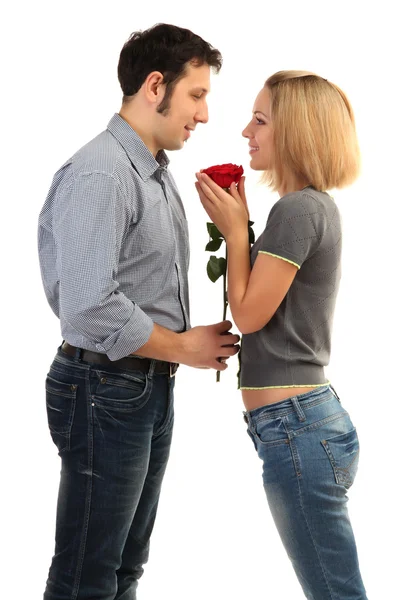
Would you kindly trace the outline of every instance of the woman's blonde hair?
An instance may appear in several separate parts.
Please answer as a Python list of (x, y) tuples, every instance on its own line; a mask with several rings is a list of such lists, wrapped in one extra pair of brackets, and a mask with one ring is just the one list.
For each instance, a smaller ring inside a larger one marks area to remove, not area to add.
[(304, 181), (321, 191), (344, 187), (352, 183), (358, 177), (360, 165), (360, 156), (353, 111), (347, 97), (339, 87), (315, 74), (304, 71), (280, 71), (269, 77), (265, 84), (270, 93), (271, 101), (271, 117), (274, 130), (274, 146), (273, 167), (264, 173), (262, 180), (275, 190), (295, 179)]

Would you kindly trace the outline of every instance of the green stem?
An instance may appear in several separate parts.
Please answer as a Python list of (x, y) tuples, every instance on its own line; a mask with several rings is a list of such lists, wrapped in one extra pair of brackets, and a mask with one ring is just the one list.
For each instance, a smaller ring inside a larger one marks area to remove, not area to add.
[(227, 278), (227, 248), (225, 248), (226, 269), (223, 275), (223, 301), (224, 305), (223, 316), (223, 322), (226, 318), (228, 304), (227, 297), (227, 284), (226, 286)]
[[(226, 268), (223, 277), (223, 322), (226, 318), (228, 304), (227, 295), (227, 288), (226, 284), (227, 280), (227, 247), (225, 243), (225, 252)], [(216, 377), (216, 381), (219, 382), (220, 380), (220, 371), (217, 371)]]

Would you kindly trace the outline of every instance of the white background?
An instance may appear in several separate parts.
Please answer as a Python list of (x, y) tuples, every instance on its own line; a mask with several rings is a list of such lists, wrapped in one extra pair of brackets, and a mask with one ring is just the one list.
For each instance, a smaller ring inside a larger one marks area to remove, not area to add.
[[(2, 495), (2, 598), (41, 598), (53, 549), (55, 509), (60, 462), (47, 430), (43, 385), (45, 376), (60, 339), (58, 322), (47, 305), (41, 284), (36, 247), (37, 218), (55, 171), (76, 150), (102, 130), (120, 106), (121, 95), (116, 72), (120, 49), (132, 31), (163, 21), (190, 28), (222, 51), (225, 62), (220, 75), (212, 78), (209, 124), (200, 126), (182, 151), (170, 154), (172, 170), (180, 188), (190, 226), (192, 256), (190, 273), (192, 325), (216, 322), (222, 318), (222, 281), (212, 284), (206, 276), (206, 217), (193, 186), (195, 170), (227, 161), (244, 165), (247, 180), (247, 193), (256, 234), (262, 233), (269, 209), (277, 198), (258, 184), (258, 175), (248, 169), (247, 143), (240, 134), (249, 119), (255, 96), (268, 76), (278, 70), (291, 68), (312, 70), (344, 88), (355, 110), (363, 160), (362, 176), (346, 191), (334, 193), (343, 217), (344, 237), (343, 279), (337, 305), (332, 358), (328, 374), (358, 430), (362, 448), (358, 478), (351, 491), (349, 508), (358, 544), (362, 572), (370, 599), (395, 598), (398, 591), (398, 499), (397, 444), (399, 408), (398, 373), (399, 332), (396, 287), (398, 256), (398, 55), (397, 33), (393, 2), (263, 2), (255, 3), (181, 2), (73, 1), (16, 2), (13, 9), (3, 9), (2, 22), (2, 183), (2, 376), (1, 479)], [(177, 379), (175, 436), (152, 543), (150, 560), (139, 588), (140, 600), (204, 600), (256, 598), (299, 599), (303, 597), (268, 512), (261, 481), (261, 465), (245, 432), (240, 394), (236, 389), (237, 360), (233, 359), (217, 385), (214, 373), (180, 368)]]

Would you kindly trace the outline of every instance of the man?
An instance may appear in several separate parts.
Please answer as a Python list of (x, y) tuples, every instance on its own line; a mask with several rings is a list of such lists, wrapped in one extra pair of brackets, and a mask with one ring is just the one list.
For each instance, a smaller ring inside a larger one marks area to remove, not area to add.
[(62, 459), (56, 530), (56, 547), (44, 596), (45, 600), (135, 600), (137, 584), (148, 556), (149, 540), (155, 519), (160, 489), (168, 458), (172, 432), (174, 375), (179, 362), (193, 367), (225, 369), (218, 357), (229, 357), (237, 353), (239, 337), (226, 332), (232, 326), (228, 320), (215, 325), (190, 328), (188, 300), (188, 231), (185, 214), (164, 150), (180, 150), (198, 124), (208, 122), (207, 95), (210, 88), (210, 68), (220, 71), (222, 55), (193, 32), (163, 23), (143, 32), (134, 33), (122, 49), (117, 72), (124, 96), (120, 113), (113, 116), (106, 130), (77, 152), (56, 174), (39, 218), (39, 249), (43, 283), (49, 303), (60, 320), (63, 339), (45, 383), (50, 432)]

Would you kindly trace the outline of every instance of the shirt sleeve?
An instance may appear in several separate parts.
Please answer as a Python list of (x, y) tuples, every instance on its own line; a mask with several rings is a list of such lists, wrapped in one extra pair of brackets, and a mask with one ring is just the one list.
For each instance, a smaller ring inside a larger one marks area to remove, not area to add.
[(306, 259), (310, 257), (318, 247), (326, 226), (326, 217), (324, 211), (312, 197), (302, 192), (294, 192), (280, 199), (273, 207), (270, 212), (265, 229), (260, 238), (258, 252), (271, 255), (289, 262), (300, 268)]
[(118, 276), (119, 255), (123, 238), (131, 222), (132, 214), (118, 184), (112, 176), (98, 172), (78, 175), (66, 188), (59, 190), (55, 206), (53, 228), (57, 246), (57, 270), (60, 278), (59, 291), (60, 312), (69, 325), (86, 338), (92, 341), (100, 352), (105, 352), (112, 361), (134, 352), (149, 340), (153, 327), (153, 321), (131, 300), (119, 291)]

